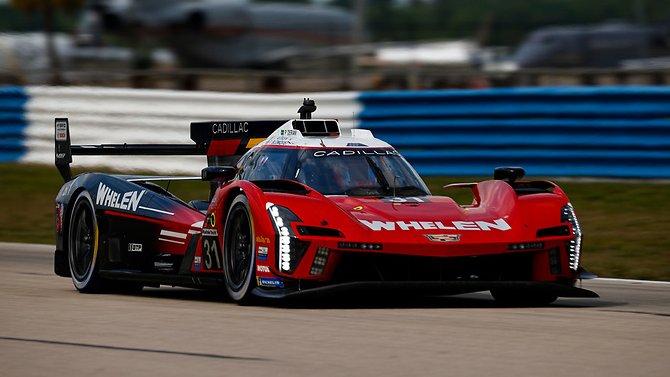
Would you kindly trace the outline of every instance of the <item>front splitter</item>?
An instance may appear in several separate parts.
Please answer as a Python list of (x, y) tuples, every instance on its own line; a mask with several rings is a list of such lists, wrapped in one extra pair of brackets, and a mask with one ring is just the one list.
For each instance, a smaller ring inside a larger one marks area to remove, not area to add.
[(358, 294), (374, 293), (426, 295), (454, 295), (484, 291), (495, 289), (515, 290), (521, 293), (545, 293), (554, 294), (560, 297), (585, 298), (599, 298), (598, 294), (592, 291), (557, 282), (501, 281), (452, 281), (446, 282), (416, 281), (366, 282), (353, 282), (341, 283), (306, 289), (266, 289), (258, 287), (253, 290), (253, 294), (259, 297), (277, 299), (291, 297), (301, 297), (333, 295), (348, 292), (354, 292)]

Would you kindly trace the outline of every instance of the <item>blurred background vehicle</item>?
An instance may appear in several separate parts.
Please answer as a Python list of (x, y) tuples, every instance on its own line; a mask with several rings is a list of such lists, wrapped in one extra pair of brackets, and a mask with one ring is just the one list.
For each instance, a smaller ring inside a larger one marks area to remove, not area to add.
[(307, 4), (277, 3), (257, 3), (241, 0), (218, 1), (142, 0), (131, 1), (109, 0), (93, 0), (88, 2), (81, 17), (76, 37), (81, 45), (101, 45), (108, 35), (113, 34), (129, 40), (140, 38), (168, 48), (178, 57), (181, 67), (191, 68), (282, 68), (288, 59), (311, 48), (351, 44), (351, 30), (354, 23), (353, 15), (342, 9)]
[(546, 85), (663, 84), (670, 82), (670, 2), (659, 0), (603, 0), (588, 4), (582, 1), (473, 0), (468, 2), (427, 0), (164, 0), (0, 0), (0, 32), (5, 32), (0, 43), (0, 79), (3, 83), (93, 85), (262, 92), (461, 88)]
[(669, 23), (652, 26), (624, 23), (608, 23), (585, 26), (560, 26), (543, 28), (533, 32), (523, 43), (515, 55), (515, 59), (519, 66), (524, 68), (543, 67), (560, 67), (564, 68), (585, 67), (594, 67), (601, 68), (620, 67), (624, 61), (632, 59), (645, 59), (663, 56), (670, 56), (670, 21)]

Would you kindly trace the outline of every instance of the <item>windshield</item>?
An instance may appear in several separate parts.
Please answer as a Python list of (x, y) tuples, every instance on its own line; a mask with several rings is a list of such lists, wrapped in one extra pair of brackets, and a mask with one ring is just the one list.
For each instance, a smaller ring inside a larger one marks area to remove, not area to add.
[(325, 195), (376, 196), (418, 196), (431, 194), (425, 184), (402, 156), (392, 149), (347, 149), (339, 148), (309, 149), (265, 148), (241, 162), (240, 179), (251, 180), (262, 180), (285, 179), (301, 182)]

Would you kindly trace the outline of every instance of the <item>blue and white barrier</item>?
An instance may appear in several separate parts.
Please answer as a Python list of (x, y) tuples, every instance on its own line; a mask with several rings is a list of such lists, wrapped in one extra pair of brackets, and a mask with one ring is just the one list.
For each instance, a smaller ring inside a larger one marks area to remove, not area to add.
[[(144, 90), (101, 88), (62, 87), (27, 87), (26, 91), (29, 99), (25, 106), (26, 127), (22, 141), (25, 152), (20, 158), (21, 162), (54, 164), (53, 122), (55, 117), (66, 117), (70, 119), (72, 144), (149, 143), (191, 144), (189, 126), (192, 121), (250, 119), (287, 119), (300, 116), (296, 113), (306, 94), (263, 94), (192, 92), (164, 90)], [(197, 175), (206, 164), (206, 156), (75, 156), (73, 166), (104, 166), (123, 171), (145, 170), (158, 172)], [(344, 126), (352, 127), (354, 114), (361, 112), (354, 93), (319, 93), (317, 103), (319, 116), (341, 119)]]
[(495, 166), (524, 166), (530, 176), (571, 176), (649, 178), (670, 178), (670, 86), (632, 86), (628, 87), (550, 87), (405, 92), (383, 92), (363, 93), (359, 98), (363, 105), (359, 126), (372, 130), (375, 135), (397, 147), (422, 175), (489, 175)]
[(19, 87), (0, 87), (0, 162), (10, 162), (19, 160), (26, 154), (25, 137), (25, 131), (27, 127), (27, 123), (25, 115), (25, 107), (28, 97), (24, 89)]
[[(70, 117), (72, 139), (74, 144), (129, 143), (190, 143), (188, 126), (191, 121), (225, 119), (279, 119), (293, 117), (304, 96), (316, 99), (318, 108), (315, 116), (339, 119), (345, 128), (358, 127), (370, 129), (375, 135), (397, 147), (422, 175), (490, 175), (495, 166), (524, 166), (530, 176), (578, 176), (603, 177), (670, 178), (670, 88), (659, 86), (635, 86), (631, 87), (571, 87), (457, 90), (408, 92), (253, 94), (68, 87), (0, 87), (0, 160), (53, 164), (53, 117)], [(206, 161), (200, 156), (168, 157), (110, 157), (76, 156), (74, 166), (106, 166), (122, 170), (150, 170), (166, 173), (197, 174)]]

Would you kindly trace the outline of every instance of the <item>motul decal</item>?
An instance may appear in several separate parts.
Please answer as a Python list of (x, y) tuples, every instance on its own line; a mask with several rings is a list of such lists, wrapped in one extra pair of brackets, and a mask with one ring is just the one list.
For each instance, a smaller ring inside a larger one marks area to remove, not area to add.
[(126, 210), (136, 211), (139, 205), (140, 201), (146, 190), (136, 191), (131, 191), (123, 193), (119, 193), (113, 190), (102, 183), (99, 183), (96, 198), (96, 205), (97, 205)]
[(437, 221), (376, 221), (358, 220), (362, 223), (374, 231), (380, 231), (385, 230), (389, 231), (402, 230), (443, 230), (486, 231), (495, 230), (506, 231), (512, 228), (504, 219), (497, 219), (492, 222), (486, 221), (456, 221), (445, 223)]

